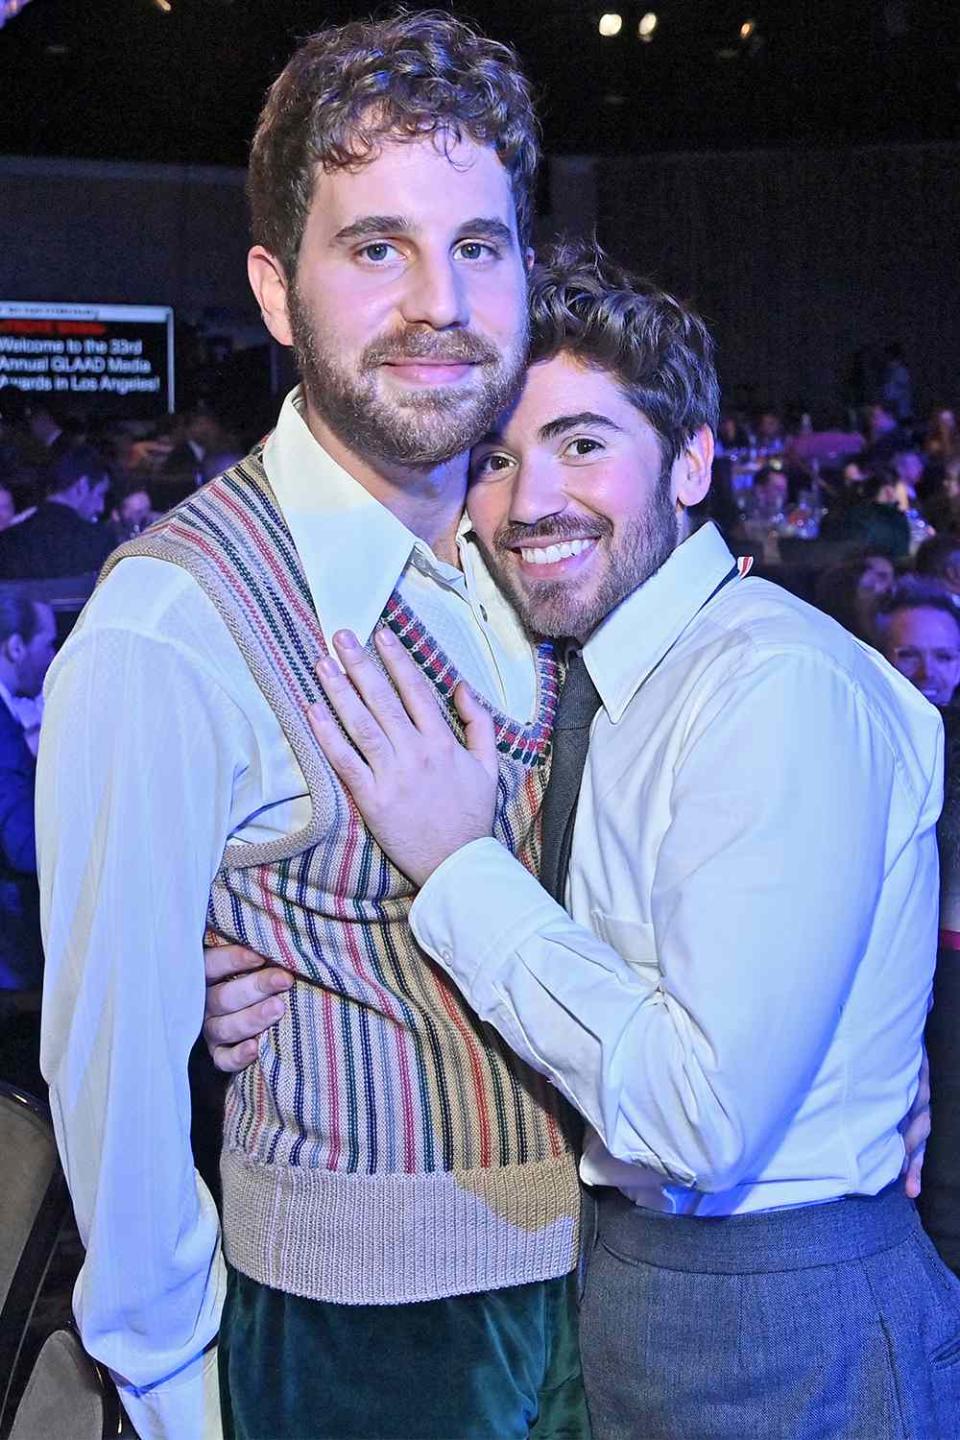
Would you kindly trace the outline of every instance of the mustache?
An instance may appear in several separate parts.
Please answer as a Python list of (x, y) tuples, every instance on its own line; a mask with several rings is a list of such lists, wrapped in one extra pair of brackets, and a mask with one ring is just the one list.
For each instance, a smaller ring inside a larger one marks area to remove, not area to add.
[(424, 331), (412, 330), (404, 334), (383, 337), (364, 348), (361, 364), (365, 370), (386, 363), (424, 360), (454, 363), (501, 364), (503, 357), (500, 351), (488, 341), (470, 331), (460, 331), (447, 335), (439, 335)]
[(517, 522), (509, 522), (500, 527), (494, 538), (494, 549), (513, 549), (530, 541), (560, 542), (575, 538), (604, 538), (613, 532), (613, 524), (604, 517), (593, 517), (588, 521), (558, 515), (545, 518), (530, 525)]

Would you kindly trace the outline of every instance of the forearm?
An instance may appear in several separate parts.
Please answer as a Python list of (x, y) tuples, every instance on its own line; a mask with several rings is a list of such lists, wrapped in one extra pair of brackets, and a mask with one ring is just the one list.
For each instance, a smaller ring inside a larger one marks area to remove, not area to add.
[(224, 1282), (216, 1207), (192, 1163), (186, 1063), (195, 1022), (177, 1011), (152, 983), (124, 987), (101, 975), (70, 994), (55, 953), (46, 978), (42, 1064), (50, 1085), (50, 1103), (56, 1134), (86, 1255), (75, 1301), (76, 1318), (86, 1348), (127, 1386), (151, 1387), (183, 1371), (217, 1335)]
[(656, 1168), (675, 1182), (706, 1187), (743, 1143), (718, 1081), (703, 1057), (710, 1050), (683, 1009), (604, 941), (572, 920), (502, 846), (491, 840), (464, 847), (433, 875), (416, 900), (410, 920), (419, 943), (449, 972), (478, 1014), (496, 1028), (520, 1057), (552, 1081), (591, 1124), (613, 1155), (627, 1162)]

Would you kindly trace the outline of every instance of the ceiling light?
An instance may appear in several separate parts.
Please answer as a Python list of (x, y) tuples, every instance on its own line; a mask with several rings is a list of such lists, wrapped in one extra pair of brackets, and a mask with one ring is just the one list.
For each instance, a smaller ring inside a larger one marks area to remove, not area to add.
[(154, 5), (161, 11), (166, 14), (172, 13), (172, 5), (171, 0), (153, 0)]
[(618, 35), (622, 28), (623, 22), (622, 17), (619, 13), (613, 12), (604, 13), (600, 18), (599, 23), (599, 32), (602, 37), (612, 37)]
[(658, 24), (658, 16), (653, 12), (647, 12), (641, 18), (638, 25), (638, 35), (641, 40), (647, 41), (651, 40)]
[(756, 30), (756, 20), (747, 20), (740, 26), (740, 36), (742, 40), (747, 40), (753, 36)]

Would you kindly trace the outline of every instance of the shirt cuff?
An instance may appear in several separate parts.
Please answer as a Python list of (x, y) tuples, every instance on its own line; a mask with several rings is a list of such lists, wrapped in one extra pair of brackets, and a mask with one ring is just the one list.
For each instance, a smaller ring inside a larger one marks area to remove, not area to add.
[(502, 992), (496, 982), (527, 938), (559, 918), (568, 919), (565, 912), (521, 863), (497, 839), (486, 837), (467, 844), (445, 860), (429, 878), (414, 900), (409, 922), (416, 941), (453, 977), (478, 1012), (497, 1002)]
[(222, 1440), (223, 1434), (220, 1407), (217, 1348), (215, 1344), (186, 1365), (171, 1378), (144, 1390), (115, 1377), (121, 1401), (141, 1440)]

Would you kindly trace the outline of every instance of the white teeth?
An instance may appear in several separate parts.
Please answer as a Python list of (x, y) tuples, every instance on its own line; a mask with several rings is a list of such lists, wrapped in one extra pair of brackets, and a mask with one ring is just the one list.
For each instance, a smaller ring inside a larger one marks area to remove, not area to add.
[(525, 563), (544, 565), (554, 563), (581, 553), (593, 543), (590, 539), (579, 539), (543, 547), (524, 547), (519, 551)]

